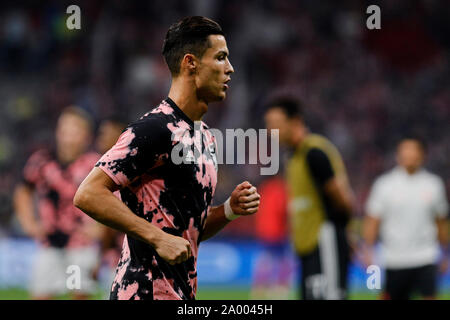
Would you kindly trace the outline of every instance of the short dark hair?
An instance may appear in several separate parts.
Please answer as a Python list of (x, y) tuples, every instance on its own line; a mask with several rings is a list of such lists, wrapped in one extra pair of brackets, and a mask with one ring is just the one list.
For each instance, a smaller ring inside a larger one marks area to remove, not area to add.
[(304, 119), (303, 107), (300, 101), (294, 97), (284, 96), (276, 97), (270, 100), (266, 108), (266, 112), (274, 108), (281, 108), (286, 114), (288, 118), (297, 118)]
[(89, 112), (82, 108), (74, 105), (72, 105), (63, 109), (60, 115), (60, 116), (67, 115), (73, 115), (78, 117), (84, 120), (88, 126), (90, 131), (93, 131), (95, 126), (94, 120), (92, 116), (91, 116)]
[(200, 16), (189, 16), (176, 23), (171, 25), (166, 35), (163, 46), (162, 53), (172, 75), (178, 75), (180, 71), (180, 64), (181, 60), (185, 54), (190, 53), (194, 54), (196, 57), (201, 58), (206, 50), (210, 45), (208, 38), (209, 35), (224, 35), (222, 29), (218, 23), (208, 18)]
[(108, 122), (120, 127), (124, 128), (127, 126), (128, 122), (126, 116), (117, 113), (113, 113), (103, 118), (100, 122), (101, 123), (103, 123)]

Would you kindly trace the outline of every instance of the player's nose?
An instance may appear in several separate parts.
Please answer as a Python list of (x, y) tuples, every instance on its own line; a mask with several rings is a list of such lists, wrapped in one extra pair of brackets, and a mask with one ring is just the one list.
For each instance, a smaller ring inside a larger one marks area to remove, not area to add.
[(228, 62), (225, 73), (228, 75), (232, 74), (233, 72), (234, 74), (234, 69), (231, 63), (230, 62), (229, 60)]

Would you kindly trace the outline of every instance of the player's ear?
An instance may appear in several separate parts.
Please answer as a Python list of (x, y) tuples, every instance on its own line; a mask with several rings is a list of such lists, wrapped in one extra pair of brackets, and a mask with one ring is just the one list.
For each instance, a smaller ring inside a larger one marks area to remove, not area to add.
[(188, 74), (194, 74), (196, 71), (196, 67), (197, 69), (198, 62), (196, 58), (193, 54), (188, 53), (184, 55), (181, 64), (181, 68), (186, 70), (190, 73)]

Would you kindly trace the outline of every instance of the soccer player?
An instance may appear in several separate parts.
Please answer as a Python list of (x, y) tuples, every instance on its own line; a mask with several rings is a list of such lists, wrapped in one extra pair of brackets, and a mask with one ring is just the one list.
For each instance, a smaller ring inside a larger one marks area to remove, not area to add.
[(371, 190), (366, 206), (366, 215), (363, 226), (363, 235), (365, 242), (365, 262), (368, 266), (373, 263), (373, 247), (379, 235), (383, 250), (386, 273), (384, 293), (383, 299), (409, 299), (414, 292), (419, 293), (424, 299), (432, 299), (436, 298), (437, 272), (437, 267), (439, 256), (439, 242), (441, 246), (443, 254), (440, 265), (440, 272), (446, 273), (448, 258), (448, 226), (447, 219), (448, 205), (443, 180), (436, 175), (431, 173), (422, 167), (424, 161), (425, 147), (422, 141), (415, 137), (409, 137), (401, 140), (397, 147), (396, 161), (398, 165), (394, 168), (377, 178)]
[(301, 290), (302, 298), (310, 300), (329, 299), (345, 299), (347, 295), (347, 271), (350, 258), (349, 244), (346, 235), (346, 228), (352, 212), (353, 194), (349, 185), (344, 164), (338, 151), (334, 145), (324, 137), (310, 132), (306, 125), (300, 104), (297, 100), (289, 97), (279, 97), (270, 103), (265, 114), (266, 125), (269, 130), (278, 129), (280, 142), (292, 149), (292, 154), (287, 165), (286, 174), (289, 193), (289, 220), (291, 235), (296, 252), (300, 258), (302, 270), (301, 277)]
[[(39, 247), (32, 273), (30, 291), (33, 299), (50, 299), (67, 292), (66, 282), (68, 277), (66, 273), (68, 265), (75, 265), (80, 267), (81, 274), (81, 281), (79, 290), (70, 291), (75, 299), (82, 299), (88, 297), (95, 288), (95, 283), (91, 277), (92, 268), (96, 265), (98, 256), (95, 243), (97, 237), (98, 225), (95, 221), (85, 215), (73, 205), (73, 198), (78, 187), (100, 157), (99, 153), (87, 152), (92, 136), (93, 123), (90, 116), (83, 110), (76, 107), (67, 107), (59, 117), (56, 130), (56, 148), (39, 150), (32, 154), (25, 166), (23, 176), (23, 182), (17, 186), (14, 196), (15, 211), (19, 221), (26, 234), (38, 241)], [(38, 220), (35, 216), (34, 195), (38, 197)]]
[[(243, 215), (253, 214), (258, 211), (259, 197), (256, 188), (246, 181), (237, 186), (226, 203), (216, 207), (210, 207), (217, 181), (217, 167), (214, 138), (205, 123), (201, 121), (211, 102), (220, 101), (225, 98), (233, 68), (228, 58), (229, 53), (223, 31), (217, 23), (205, 17), (196, 16), (185, 18), (171, 26), (167, 32), (163, 47), (163, 54), (172, 75), (172, 82), (168, 97), (138, 120), (129, 125), (116, 144), (100, 160), (79, 188), (74, 199), (74, 204), (95, 219), (127, 234), (111, 291), (110, 299), (195, 299), (197, 287), (197, 255), (200, 242), (211, 238), (233, 219)], [(114, 190), (120, 190), (122, 201), (113, 195)], [(183, 151), (183, 162), (178, 162), (179, 150)]]

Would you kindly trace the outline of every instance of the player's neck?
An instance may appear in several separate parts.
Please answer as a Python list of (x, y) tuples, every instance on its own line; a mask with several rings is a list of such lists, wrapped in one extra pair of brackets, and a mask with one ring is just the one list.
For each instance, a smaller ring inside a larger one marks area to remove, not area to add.
[(402, 167), (405, 172), (409, 175), (413, 175), (420, 171), (421, 168), (419, 167), (408, 167), (404, 166)]
[(171, 87), (169, 92), (168, 97), (173, 100), (180, 109), (193, 121), (200, 121), (208, 109), (208, 104), (204, 101), (199, 99), (196, 92), (194, 83), (187, 81), (181, 81), (181, 79), (173, 79)]
[(297, 128), (297, 130), (294, 130), (291, 140), (292, 146), (296, 148), (296, 147), (300, 146), (308, 134), (310, 132), (306, 129), (301, 128)]
[(71, 163), (76, 160), (79, 156), (78, 154), (74, 154), (71, 152), (64, 152), (64, 150), (58, 149), (57, 150), (56, 154), (58, 162), (62, 165), (66, 165)]

